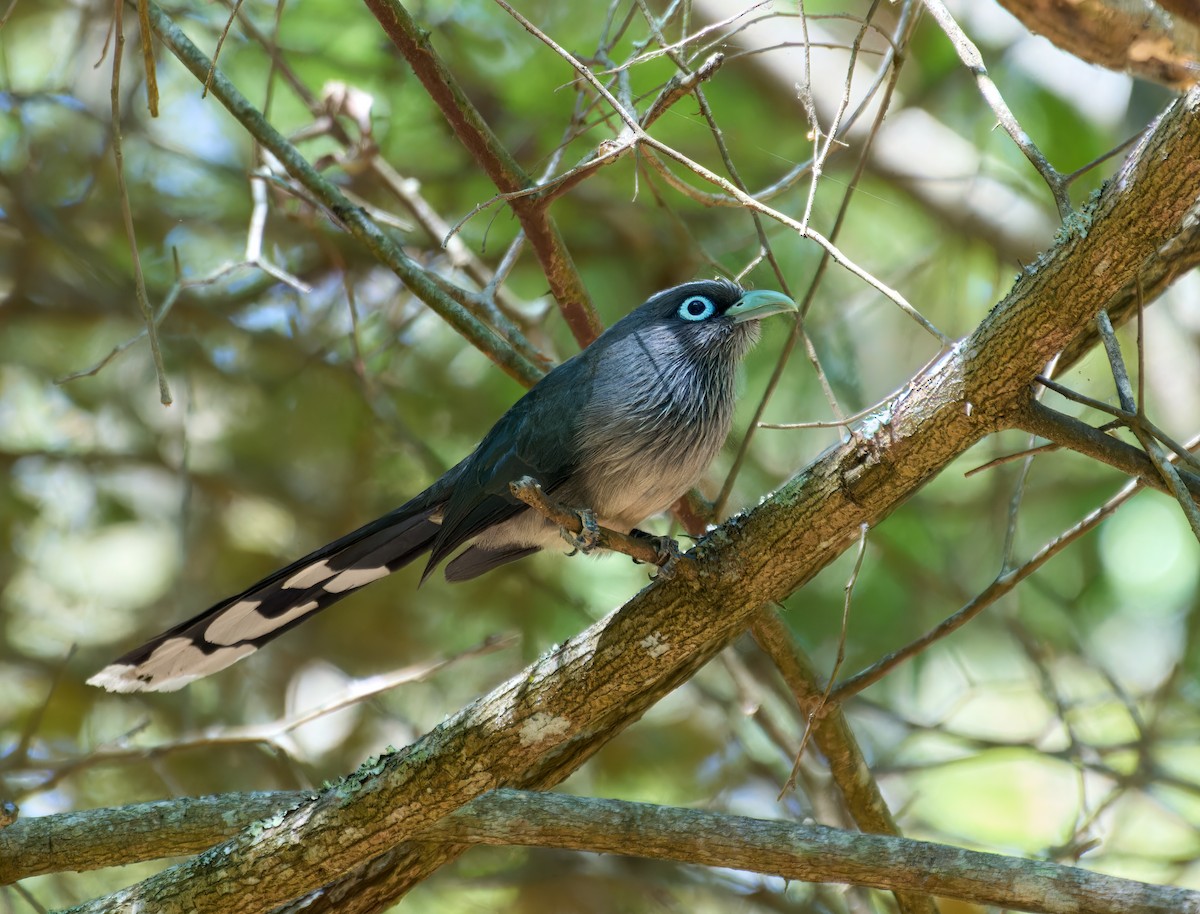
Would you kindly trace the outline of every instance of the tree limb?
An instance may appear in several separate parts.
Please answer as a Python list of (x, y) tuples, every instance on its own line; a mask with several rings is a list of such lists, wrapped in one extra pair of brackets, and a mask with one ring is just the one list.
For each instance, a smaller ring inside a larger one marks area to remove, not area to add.
[[(1054, 410), (1040, 402), (1031, 399), (1013, 415), (1014, 426), (1111, 466), (1137, 479), (1147, 486), (1165, 492), (1170, 492), (1155, 465), (1145, 452), (1075, 418)], [(1200, 476), (1181, 468), (1177, 474), (1194, 499), (1200, 502)]]
[(1126, 72), (1178, 89), (1185, 89), (1195, 84), (1200, 53), (1200, 29), (1192, 18), (1169, 15), (1167, 9), (1187, 5), (1176, 1), (1157, 4), (1143, 0), (1087, 0), (1063, 3), (1058, 0), (1000, 0), (1001, 4), (1033, 33), (1043, 36), (1060, 48), (1088, 62), (1120, 72)]
[(313, 795), (311, 791), (280, 791), (272, 792), (240, 792), (194, 798), (189, 797), (19, 819), (0, 831), (0, 886), (43, 874), (69, 871), (80, 872), (138, 862), (198, 853), (232, 836), (253, 823), (294, 807)]
[[(827, 827), (643, 803), (499, 789), (481, 796), (421, 832), (422, 841), (460, 845), (531, 846), (623, 855), (739, 869), (796, 880), (853, 884), (910, 893), (929, 894), (1024, 911), (1060, 914), (1192, 914), (1200, 911), (1200, 892), (1147, 884), (1044, 861), (1032, 870), (1027, 860), (891, 836), (865, 835)], [(304, 791), (183, 799), (25, 820), (23, 834), (15, 841), (4, 841), (2, 860), (8, 860), (26, 844), (46, 843), (60, 869), (83, 869), (200, 850), (239, 827), (263, 828), (305, 799)], [(110, 837), (115, 829), (136, 829), (120, 861), (112, 860)], [(35, 872), (17, 860), (12, 870), (0, 870), (0, 884), (15, 871), (20, 879)]]

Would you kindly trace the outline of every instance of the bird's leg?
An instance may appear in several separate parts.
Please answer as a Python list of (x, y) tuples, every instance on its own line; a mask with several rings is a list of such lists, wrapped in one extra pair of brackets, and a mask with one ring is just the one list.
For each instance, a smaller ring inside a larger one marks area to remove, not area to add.
[(577, 515), (581, 525), (580, 533), (573, 533), (565, 528), (560, 528), (562, 535), (573, 547), (572, 555), (578, 553), (589, 554), (596, 548), (600, 540), (600, 527), (594, 512), (589, 508), (582, 508), (578, 509), (566, 509)]

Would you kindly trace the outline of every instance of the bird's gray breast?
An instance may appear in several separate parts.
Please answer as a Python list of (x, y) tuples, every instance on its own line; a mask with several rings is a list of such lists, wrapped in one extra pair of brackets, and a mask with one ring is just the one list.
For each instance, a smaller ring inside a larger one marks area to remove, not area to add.
[(596, 363), (589, 396), (580, 413), (575, 435), (580, 459), (577, 472), (561, 496), (564, 502), (591, 506), (604, 525), (625, 531), (670, 506), (700, 479), (729, 433), (733, 414), (733, 393), (737, 356), (724, 346), (688, 347), (673, 333), (652, 329), (631, 335), (608, 348)]

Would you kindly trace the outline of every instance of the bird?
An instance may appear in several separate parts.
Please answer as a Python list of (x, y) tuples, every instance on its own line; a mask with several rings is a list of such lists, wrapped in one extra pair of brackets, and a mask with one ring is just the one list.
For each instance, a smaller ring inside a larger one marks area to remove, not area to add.
[(548, 372), (503, 414), (472, 452), (415, 497), (389, 513), (316, 550), (118, 658), (86, 681), (114, 692), (172, 691), (227, 667), (351, 593), (427, 554), (422, 582), (458, 548), (467, 547), (445, 565), (444, 576), (450, 582), (465, 581), (540, 550), (563, 545), (563, 530), (513, 496), (509, 483), (530, 476), (563, 505), (589, 510), (600, 524), (623, 533), (637, 532), (637, 524), (667, 509), (699, 481), (725, 441), (734, 419), (736, 367), (759, 337), (759, 320), (799, 309), (790, 297), (772, 290), (748, 290), (730, 280), (695, 280), (659, 292), (609, 327), (589, 345)]

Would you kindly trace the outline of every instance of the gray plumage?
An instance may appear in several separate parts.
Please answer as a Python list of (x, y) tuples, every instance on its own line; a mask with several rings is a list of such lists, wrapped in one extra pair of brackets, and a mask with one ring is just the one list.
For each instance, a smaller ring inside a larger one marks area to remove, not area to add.
[(733, 416), (736, 366), (758, 337), (758, 319), (797, 307), (777, 292), (749, 292), (727, 281), (697, 281), (660, 292), (604, 332), (591, 345), (547, 374), (503, 415), (471, 454), (403, 506), (305, 557), (126, 654), (89, 679), (89, 683), (116, 691), (168, 691), (225, 667), (362, 586), (429, 554), (422, 580), (459, 547), (468, 547), (445, 565), (449, 581), (466, 580), (546, 547), (563, 545), (559, 529), (511, 495), (508, 484), (525, 475), (535, 478), (562, 504), (592, 509), (601, 525), (624, 532), (667, 508), (700, 480), (728, 434)]

